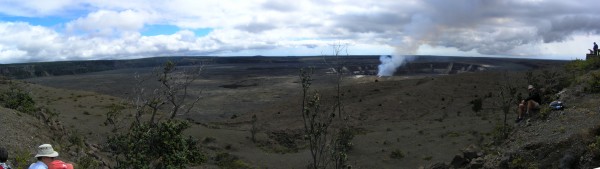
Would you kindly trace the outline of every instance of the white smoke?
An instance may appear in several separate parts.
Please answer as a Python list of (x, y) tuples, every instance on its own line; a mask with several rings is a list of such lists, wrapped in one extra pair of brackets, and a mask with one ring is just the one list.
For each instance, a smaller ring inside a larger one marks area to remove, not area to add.
[(378, 76), (393, 76), (396, 71), (397, 68), (405, 64), (406, 60), (406, 56), (386, 55), (381, 55), (380, 58), (381, 63), (378, 67)]
[(413, 60), (415, 57), (408, 57), (400, 54), (416, 54), (419, 47), (427, 42), (434, 37), (438, 30), (431, 18), (423, 15), (413, 15), (411, 19), (412, 22), (404, 27), (404, 31), (407, 36), (402, 37), (399, 39), (397, 39), (397, 44), (395, 44), (395, 51), (396, 55), (384, 55), (380, 56), (381, 63), (378, 67), (378, 76), (393, 76), (397, 69), (405, 64), (409, 60)]

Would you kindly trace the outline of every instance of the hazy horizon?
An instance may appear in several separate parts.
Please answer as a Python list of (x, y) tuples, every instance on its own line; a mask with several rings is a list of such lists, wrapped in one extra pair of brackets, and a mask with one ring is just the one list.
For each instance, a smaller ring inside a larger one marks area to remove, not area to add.
[[(83, 61), (99, 61), (120, 60), (128, 60), (147, 59), (158, 58), (181, 57), (231, 57), (229, 58), (236, 57), (332, 57), (335, 55), (315, 55), (293, 56), (289, 56), (281, 55), (283, 56), (265, 55), (241, 56), (240, 55), (234, 56), (203, 56), (197, 55), (199, 56), (154, 56), (137, 58), (105, 59), (99, 59), (77, 60), (71, 60), (49, 61), (35, 61), (29, 62), (7, 63), (0, 63), (0, 65), (20, 64), (37, 63), (60, 62), (65, 62), (76, 61), (74, 62)], [(522, 59), (543, 60), (547, 60), (566, 61), (575, 60), (573, 59), (565, 59), (559, 58), (557, 59), (541, 57), (513, 57), (491, 56), (463, 56), (441, 55), (400, 55), (406, 58), (406, 56), (413, 57), (449, 57), (472, 58), (478, 58), (511, 59)], [(368, 56), (373, 57), (388, 56), (386, 55), (343, 55), (342, 58), (346, 56), (354, 57), (359, 56)], [(395, 56), (394, 54), (390, 56)]]

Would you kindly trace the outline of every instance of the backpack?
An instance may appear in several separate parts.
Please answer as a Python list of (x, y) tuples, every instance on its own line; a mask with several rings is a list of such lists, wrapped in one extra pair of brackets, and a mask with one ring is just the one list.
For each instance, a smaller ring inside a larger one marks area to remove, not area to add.
[(554, 101), (549, 104), (549, 105), (552, 110), (563, 110), (565, 106), (564, 106), (563, 102), (559, 101)]

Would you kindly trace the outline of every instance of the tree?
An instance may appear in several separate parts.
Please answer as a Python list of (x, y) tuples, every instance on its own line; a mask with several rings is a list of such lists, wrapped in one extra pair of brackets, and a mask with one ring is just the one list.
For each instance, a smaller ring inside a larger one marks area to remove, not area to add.
[(326, 64), (335, 71), (335, 90), (336, 94), (333, 98), (333, 103), (330, 105), (322, 103), (322, 95), (317, 91), (311, 91), (310, 89), (313, 82), (312, 75), (314, 72), (314, 68), (305, 69), (301, 69), (300, 73), (300, 77), (302, 84), (302, 114), (304, 125), (305, 137), (309, 144), (312, 162), (308, 167), (313, 169), (330, 167), (337, 168), (347, 168), (347, 153), (351, 148), (352, 144), (351, 141), (354, 136), (347, 122), (348, 118), (343, 115), (345, 115), (342, 102), (342, 95), (341, 85), (344, 69), (344, 64), (339, 55), (346, 50), (347, 46), (339, 44), (332, 45), (333, 51), (333, 61), (328, 61), (325, 57), (323, 58)]
[(344, 63), (342, 59), (341, 58), (342, 52), (345, 52), (347, 57), (348, 54), (347, 49), (347, 45), (343, 45), (338, 43), (339, 44), (333, 44), (332, 47), (333, 61), (328, 61), (324, 56), (323, 59), (327, 65), (335, 70), (336, 79), (335, 77), (336, 93), (336, 98), (335, 100), (336, 102), (334, 106), (338, 115), (338, 117), (342, 118), (343, 116), (342, 117), (343, 108), (341, 100), (341, 84), (343, 77), (344, 67)]
[(510, 84), (510, 79), (506, 72), (503, 75), (504, 80), (505, 84), (500, 84), (500, 89), (498, 92), (498, 94), (500, 101), (498, 104), (504, 114), (504, 119), (501, 138), (497, 138), (499, 139), (503, 139), (507, 138), (509, 130), (508, 126), (507, 125), (507, 116), (510, 111), (511, 107), (515, 106), (517, 102), (516, 95), (517, 95), (517, 91), (516, 87), (513, 86), (515, 85)]
[[(106, 146), (115, 159), (116, 164), (115, 168), (184, 168), (191, 164), (198, 164), (203, 162), (205, 158), (200, 152), (198, 145), (198, 141), (190, 136), (186, 137), (181, 133), (191, 125), (187, 122), (174, 119), (181, 112), (187, 114), (200, 98), (198, 96), (192, 103), (185, 100), (189, 97), (188, 87), (195, 80), (203, 67), (196, 67), (189, 69), (178, 70), (173, 62), (168, 61), (164, 66), (162, 70), (158, 73), (154, 74), (160, 87), (153, 89), (151, 93), (146, 93), (146, 89), (143, 84), (148, 84), (147, 80), (152, 78), (141, 79), (137, 75), (138, 85), (135, 90), (137, 96), (132, 102), (135, 109), (134, 114), (134, 120), (130, 122), (130, 127), (125, 131), (109, 136)], [(107, 124), (116, 125), (115, 120), (123, 109), (116, 107), (107, 114)], [(171, 106), (167, 108), (163, 108), (163, 106)], [(150, 114), (150, 118), (145, 116)]]
[(332, 45), (332, 49), (333, 61), (326, 62), (328, 60), (324, 58), (325, 62), (331, 67), (335, 69), (335, 83), (336, 95), (334, 99), (335, 101), (333, 108), (334, 113), (337, 113), (337, 117), (338, 126), (332, 136), (331, 142), (330, 143), (331, 161), (333, 161), (333, 167), (337, 169), (349, 167), (347, 163), (348, 156), (347, 153), (351, 150), (352, 146), (352, 139), (354, 138), (354, 134), (351, 128), (348, 123), (348, 117), (345, 113), (344, 107), (342, 101), (342, 95), (343, 97), (341, 86), (343, 80), (345, 69), (345, 65), (344, 61), (341, 56), (345, 55), (348, 56), (347, 45), (338, 43)]
[[(155, 123), (158, 114), (164, 105), (170, 105), (166, 112), (166, 117), (173, 120), (178, 115), (184, 115), (190, 112), (191, 110), (200, 99), (200, 97), (195, 98), (195, 100), (190, 103), (187, 99), (189, 99), (189, 93), (188, 88), (199, 76), (203, 68), (202, 66), (189, 68), (181, 70), (176, 69), (175, 63), (167, 60), (161, 71), (157, 71), (154, 76), (143, 78), (136, 74), (136, 78), (138, 82), (134, 92), (136, 96), (133, 103), (136, 109), (135, 119), (138, 123), (142, 121), (141, 117), (148, 113), (150, 114), (149, 124)], [(160, 87), (153, 89), (151, 93), (148, 93), (146, 88), (148, 81), (156, 76)]]
[(257, 122), (258, 120), (256, 115), (253, 115), (252, 118), (251, 123), (252, 125), (250, 130), (251, 134), (251, 138), (252, 142), (256, 142), (256, 138), (255, 137), (258, 132), (259, 132), (259, 128)]
[(313, 68), (307, 70), (301, 69), (300, 77), (302, 84), (302, 93), (303, 97), (302, 102), (302, 114), (304, 125), (305, 136), (308, 141), (312, 159), (312, 163), (308, 166), (315, 169), (322, 168), (326, 168), (328, 161), (327, 151), (329, 147), (328, 142), (328, 130), (335, 115), (334, 111), (326, 110), (321, 109), (321, 97), (318, 91), (316, 91), (310, 94), (310, 87), (312, 83)]

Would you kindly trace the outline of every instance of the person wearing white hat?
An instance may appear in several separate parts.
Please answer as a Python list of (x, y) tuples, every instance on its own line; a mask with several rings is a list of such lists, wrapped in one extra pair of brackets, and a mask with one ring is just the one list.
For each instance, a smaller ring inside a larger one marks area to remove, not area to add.
[(55, 158), (59, 156), (58, 152), (54, 151), (53, 147), (49, 144), (43, 144), (39, 146), (37, 150), (37, 154), (35, 156), (38, 160), (37, 162), (30, 165), (29, 169), (48, 169), (48, 164), (50, 164), (54, 159)]
[(517, 111), (518, 116), (516, 120), (517, 123), (523, 120), (523, 115), (529, 115), (529, 112), (535, 109), (539, 109), (539, 105), (541, 101), (541, 97), (539, 92), (535, 89), (533, 85), (528, 85), (528, 91), (529, 93), (528, 97), (521, 101), (521, 102)]

